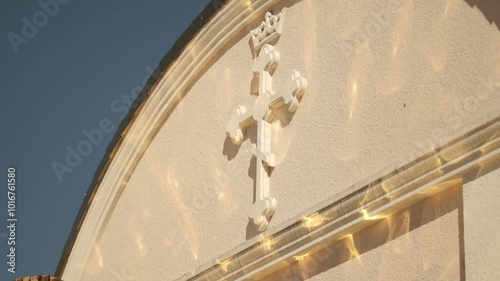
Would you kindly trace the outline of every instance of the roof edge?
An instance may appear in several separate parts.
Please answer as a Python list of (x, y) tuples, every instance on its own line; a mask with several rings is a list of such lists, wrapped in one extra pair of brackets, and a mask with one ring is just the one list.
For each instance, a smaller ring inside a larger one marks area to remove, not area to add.
[(158, 82), (161, 80), (168, 69), (178, 57), (193, 38), (211, 19), (229, 0), (210, 0), (203, 10), (193, 19), (189, 25), (174, 43), (167, 53), (160, 61), (158, 65), (148, 79), (143, 89), (130, 108), (124, 119), (121, 122), (115, 134), (109, 144), (95, 172), (91, 183), (82, 201), (82, 203), (62, 252), (61, 256), (54, 275), (60, 278), (67, 264), (68, 258), (72, 250), (81, 225), (84, 219), (101, 178), (106, 171), (113, 152), (120, 143), (121, 139), (137, 110), (146, 99), (145, 98)]

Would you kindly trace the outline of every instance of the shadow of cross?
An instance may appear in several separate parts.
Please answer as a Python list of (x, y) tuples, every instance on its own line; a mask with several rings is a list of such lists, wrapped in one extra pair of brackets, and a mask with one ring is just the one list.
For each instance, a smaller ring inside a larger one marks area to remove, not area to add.
[(237, 144), (241, 144), (244, 139), (244, 134), (247, 128), (253, 124), (257, 124), (257, 140), (253, 152), (257, 160), (256, 167), (255, 192), (256, 196), (255, 201), (251, 207), (249, 213), (249, 217), (253, 223), (257, 226), (259, 231), (266, 230), (270, 219), (276, 210), (277, 200), (269, 195), (269, 168), (275, 166), (275, 156), (271, 150), (271, 124), (275, 118), (276, 111), (280, 106), (285, 106), (288, 111), (294, 112), (298, 107), (300, 99), (307, 85), (307, 80), (301, 76), (299, 72), (294, 70), (288, 78), (282, 90), (278, 92), (274, 92), (272, 85), (272, 72), (276, 68), (280, 58), (279, 52), (275, 50), (273, 46), (269, 44), (264, 44), (254, 62), (253, 71), (259, 77), (259, 93), (254, 103), (250, 109), (239, 104), (234, 111), (226, 127), (226, 133), (233, 143)]

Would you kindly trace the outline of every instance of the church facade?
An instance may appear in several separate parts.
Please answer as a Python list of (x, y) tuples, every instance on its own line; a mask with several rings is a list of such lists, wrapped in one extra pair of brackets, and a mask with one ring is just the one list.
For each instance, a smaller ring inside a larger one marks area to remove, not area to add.
[(162, 71), (154, 86), (147, 90), (108, 154), (61, 260), (57, 275), (64, 281), (133, 280), (500, 280), (500, 219), (500, 167), (500, 24), (491, 9), (500, 10), (495, 1), (471, 1), (335, 0), (234, 0), (209, 4), (201, 23)]

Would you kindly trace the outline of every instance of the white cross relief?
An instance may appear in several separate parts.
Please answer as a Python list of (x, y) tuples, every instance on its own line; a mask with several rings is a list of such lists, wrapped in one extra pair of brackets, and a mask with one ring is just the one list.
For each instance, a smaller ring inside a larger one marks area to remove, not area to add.
[[(288, 78), (282, 91), (276, 92), (273, 90), (271, 74), (278, 64), (280, 57), (279, 52), (275, 50), (273, 46), (264, 42), (258, 50), (258, 55), (255, 59), (253, 69), (254, 74), (258, 75), (259, 83), (259, 93), (253, 105), (249, 108), (239, 105), (234, 110), (226, 127), (226, 133), (233, 143), (240, 144), (244, 141), (244, 134), (247, 128), (254, 124), (257, 124), (257, 141), (253, 146), (254, 150), (253, 152), (257, 160), (256, 167), (255, 191), (256, 195), (255, 201), (251, 207), (249, 213), (249, 217), (258, 228), (259, 232), (266, 230), (270, 219), (276, 210), (277, 204), (277, 200), (269, 195), (269, 169), (275, 166), (275, 156), (271, 150), (271, 124), (275, 119), (276, 110), (282, 106), (286, 106), (287, 111), (294, 112), (298, 107), (300, 99), (306, 88), (307, 84), (307, 80), (300, 76), (299, 72), (294, 70)], [(269, 17), (270, 13), (268, 13), (265, 20)]]

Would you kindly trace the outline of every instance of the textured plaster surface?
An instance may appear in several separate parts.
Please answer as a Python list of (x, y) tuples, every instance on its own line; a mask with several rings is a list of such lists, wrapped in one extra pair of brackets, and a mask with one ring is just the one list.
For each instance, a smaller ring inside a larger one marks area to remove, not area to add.
[[(438, 219), (417, 229), (360, 256), (352, 259), (330, 270), (307, 279), (315, 281), (332, 280), (444, 280), (454, 281), (460, 280), (458, 240), (458, 211), (456, 210)], [(292, 279), (273, 279), (277, 280), (294, 280)]]
[(497, 170), (464, 185), (464, 228), (466, 275), (468, 280), (500, 280), (500, 263), (498, 262), (500, 250), (500, 211), (498, 203), (500, 199), (500, 170)]
[(284, 269), (274, 273), (264, 279), (265, 281), (278, 280), (290, 281), (295, 280), (448, 280), (461, 280), (460, 237), (459, 221), (460, 217), (462, 200), (462, 190), (461, 185), (457, 185), (385, 218), (380, 220), (373, 225), (358, 232), (348, 235), (332, 245), (322, 245), (323, 249), (315, 253), (297, 259), (295, 263)]
[[(285, 77), (293, 69), (298, 70), (308, 81), (309, 86), (298, 110), (289, 123), (284, 119), (273, 124), (273, 148), (278, 162), (271, 176), (271, 193), (278, 201), (278, 209), (271, 222), (272, 227), (327, 198), (409, 154), (437, 135), (445, 136), (484, 114), (497, 108), (500, 101), (499, 91), (484, 86), (481, 81), (500, 80), (500, 31), (486, 20), (480, 11), (472, 8), (464, 1), (394, 1), (396, 9), (387, 6), (390, 1), (338, 0), (306, 0), (296, 2), (284, 1), (286, 18), (283, 33), (275, 48), (281, 52), (281, 61), (274, 75), (274, 88), (279, 90)], [(85, 272), (84, 280), (110, 280), (125, 271), (139, 280), (160, 278), (169, 280), (188, 272), (241, 244), (255, 234), (248, 225), (247, 212), (253, 200), (253, 168), (251, 143), (255, 141), (255, 129), (249, 131), (249, 137), (239, 149), (226, 140), (224, 128), (235, 105), (250, 105), (255, 99), (250, 90), (252, 83), (252, 60), (247, 33), (235, 36), (236, 43), (219, 56), (179, 103), (148, 148), (123, 192), (87, 265), (83, 265)], [(433, 247), (425, 239), (415, 234), (417, 247)], [(434, 222), (421, 231), (431, 233)], [(394, 252), (397, 245), (381, 245)], [(403, 261), (393, 260), (394, 266), (403, 266)], [(342, 265), (340, 270), (347, 270), (349, 265)], [(376, 13), (384, 13), (381, 21)]]

